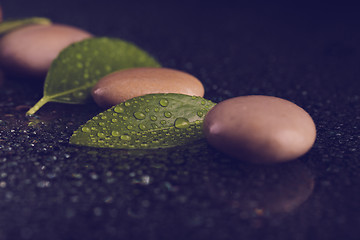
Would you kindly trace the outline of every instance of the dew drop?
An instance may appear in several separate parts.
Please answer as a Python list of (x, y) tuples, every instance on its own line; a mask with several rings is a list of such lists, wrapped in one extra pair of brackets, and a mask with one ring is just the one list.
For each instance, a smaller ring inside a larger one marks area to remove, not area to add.
[(166, 118), (170, 118), (172, 116), (171, 112), (165, 112), (164, 115)]
[(131, 105), (131, 103), (129, 102), (125, 102), (125, 106), (127, 106), (127, 107)]
[(162, 125), (166, 124), (166, 122), (167, 121), (163, 120), (160, 122)]
[(205, 105), (206, 101), (205, 103), (205, 100), (202, 100), (201, 103), (203, 105)]
[(99, 126), (104, 126), (106, 124), (103, 122), (99, 122), (99, 124), (98, 122)]
[(190, 124), (189, 120), (185, 118), (181, 117), (179, 118), (177, 118), (174, 123), (174, 125), (176, 128), (181, 129), (188, 128)]
[(141, 130), (145, 130), (146, 128), (146, 126), (145, 125), (141, 123), (141, 124), (138, 125), (139, 129)]
[(201, 117), (204, 115), (202, 111), (198, 111), (197, 114), (200, 118)]
[(159, 112), (159, 108), (156, 107), (154, 110), (155, 112)]
[(97, 137), (104, 138), (105, 138), (105, 134), (101, 132), (100, 131), (97, 135), (99, 136)]
[(113, 124), (114, 123), (118, 122), (118, 120), (114, 118), (115, 119), (112, 119)]
[(132, 138), (128, 135), (121, 135), (121, 137), (120, 138), (125, 141), (130, 141), (131, 139)]
[(82, 130), (82, 131), (87, 133), (92, 131), (91, 130), (91, 129), (87, 127), (83, 127)]
[(129, 130), (133, 129), (133, 126), (132, 125), (128, 125), (127, 128)]
[(146, 107), (145, 112), (149, 112), (150, 110), (151, 109), (147, 108)]
[(116, 106), (114, 109), (115, 112), (118, 113), (123, 113), (124, 111), (124, 109), (120, 106)]
[(141, 120), (145, 119), (146, 115), (144, 113), (140, 112), (136, 112), (133, 114), (136, 119)]
[(124, 121), (127, 121), (128, 119), (127, 115), (126, 117), (125, 115), (123, 118)]
[(160, 100), (159, 103), (162, 107), (167, 107), (169, 103), (169, 101), (168, 100), (163, 98), (163, 99)]
[(113, 131), (112, 132), (112, 136), (118, 137), (119, 135), (120, 137), (120, 132), (115, 130)]
[(157, 119), (157, 117), (153, 115), (149, 118), (153, 121), (156, 121)]

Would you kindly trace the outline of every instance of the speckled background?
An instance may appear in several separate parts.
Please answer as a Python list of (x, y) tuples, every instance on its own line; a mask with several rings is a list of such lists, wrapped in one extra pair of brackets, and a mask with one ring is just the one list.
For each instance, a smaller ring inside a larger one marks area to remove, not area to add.
[(101, 110), (93, 104), (79, 106), (49, 103), (37, 113), (37, 118), (25, 119), (26, 110), (42, 97), (42, 83), (4, 77), (0, 89), (0, 240), (27, 239), (190, 239), (277, 239), (359, 239), (360, 130), (360, 30), (360, 23), (356, 6), (342, 5), (238, 4), (222, 2), (195, 2), (190, 1), (153, 3), (149, 1), (93, 1), (3, 0), (2, 5), (6, 19), (34, 16), (48, 17), (57, 22), (81, 27), (99, 36), (119, 37), (133, 42), (153, 55), (165, 66), (186, 71), (198, 77), (205, 84), (206, 98), (217, 102), (235, 96), (255, 94), (273, 95), (291, 100), (309, 112), (317, 125), (318, 136), (312, 151), (294, 162), (274, 166), (255, 166), (233, 160), (211, 148), (203, 141), (191, 145), (167, 150), (137, 151), (109, 150), (72, 146), (68, 144), (68, 139), (76, 128)]

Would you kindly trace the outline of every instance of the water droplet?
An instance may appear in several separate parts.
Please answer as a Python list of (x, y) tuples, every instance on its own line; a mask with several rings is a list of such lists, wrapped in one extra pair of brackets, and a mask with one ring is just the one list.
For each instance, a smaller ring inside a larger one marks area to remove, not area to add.
[(144, 113), (140, 112), (136, 112), (133, 114), (135, 118), (141, 120), (145, 119), (146, 115)]
[(145, 130), (146, 128), (146, 126), (145, 125), (141, 123), (141, 124), (138, 125), (139, 129), (141, 130)]
[(160, 109), (156, 107), (154, 110), (154, 112), (158, 112), (159, 110)]
[(104, 122), (100, 122), (98, 123), (100, 126), (104, 126), (106, 124)]
[(92, 118), (95, 120), (98, 120), (98, 117), (96, 116)]
[(146, 107), (145, 112), (149, 112), (150, 110), (151, 109), (147, 108)]
[(79, 53), (77, 53), (76, 56), (77, 59), (82, 59), (82, 55)]
[(172, 116), (171, 112), (165, 112), (164, 115), (166, 118), (170, 118)]
[(127, 118), (129, 117), (125, 116), (124, 115), (123, 120), (127, 121), (129, 119)]
[(157, 119), (157, 117), (153, 115), (149, 118), (153, 121), (156, 121)]
[(100, 131), (97, 135), (99, 136), (97, 137), (104, 138), (105, 138), (105, 134), (101, 132)]
[(166, 122), (167, 121), (163, 120), (160, 122), (162, 125), (166, 124)]
[(169, 101), (168, 100), (163, 98), (163, 99), (160, 100), (159, 103), (162, 107), (167, 107), (169, 103)]
[(116, 123), (117, 121), (118, 123), (118, 119), (112, 119), (112, 122)]
[(202, 111), (198, 111), (197, 114), (200, 118), (201, 117), (204, 115)]
[(202, 100), (201, 103), (203, 105), (205, 105), (206, 101), (205, 103), (205, 100)]
[(117, 113), (123, 113), (124, 111), (124, 109), (120, 106), (116, 106), (113, 110)]
[(119, 135), (120, 137), (120, 132), (115, 130), (113, 131), (112, 132), (112, 136), (118, 137)]
[(83, 64), (79, 62), (77, 64), (78, 69), (79, 68), (83, 68)]
[(83, 127), (82, 130), (82, 131), (87, 133), (92, 131), (91, 130), (91, 129), (87, 127)]
[(133, 127), (132, 125), (128, 125), (127, 128), (128, 129), (130, 130), (134, 128)]
[(131, 139), (132, 138), (128, 135), (122, 135), (120, 138), (125, 141), (130, 141)]
[(192, 96), (192, 99), (195, 100), (196, 98), (196, 96)]
[(174, 123), (174, 126), (179, 129), (188, 128), (190, 124), (189, 120), (185, 118), (181, 117), (179, 118), (177, 118)]
[(84, 73), (84, 79), (88, 79), (89, 78), (89, 74), (88, 73)]
[(132, 104), (129, 102), (125, 102), (125, 104), (124, 105), (128, 107), (129, 106)]

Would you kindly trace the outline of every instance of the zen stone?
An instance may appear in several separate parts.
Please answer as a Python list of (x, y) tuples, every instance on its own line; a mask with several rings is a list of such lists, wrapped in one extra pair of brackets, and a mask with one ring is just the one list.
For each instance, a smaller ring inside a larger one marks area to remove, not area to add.
[(190, 95), (203, 97), (204, 93), (204, 88), (201, 82), (193, 76), (187, 73), (181, 71), (165, 68), (134, 68), (117, 71), (102, 78), (92, 89), (92, 95), (95, 101), (100, 107), (107, 108), (125, 101), (132, 98), (148, 94), (159, 93), (174, 93)]
[(204, 129), (205, 135), (209, 143), (215, 148), (237, 159), (257, 163), (274, 163), (283, 162), (295, 159), (306, 153), (313, 146), (316, 136), (316, 130), (315, 125), (310, 115), (300, 107), (293, 103), (286, 100), (275, 97), (267, 96), (243, 96), (224, 101), (216, 105), (206, 116), (204, 122)]
[(46, 74), (52, 62), (62, 50), (71, 44), (85, 39), (91, 37), (91, 34), (81, 29), (65, 25), (54, 24), (50, 25), (31, 25), (22, 27), (14, 30), (8, 33), (0, 39), (0, 63), (2, 67), (8, 73), (18, 76), (45, 77)]

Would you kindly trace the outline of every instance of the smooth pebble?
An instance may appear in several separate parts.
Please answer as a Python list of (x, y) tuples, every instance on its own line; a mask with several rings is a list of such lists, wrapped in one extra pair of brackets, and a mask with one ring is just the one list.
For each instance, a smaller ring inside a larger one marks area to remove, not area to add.
[(238, 159), (255, 163), (272, 163), (283, 162), (295, 159), (306, 153), (313, 146), (316, 136), (316, 130), (315, 125), (310, 115), (300, 107), (289, 101), (275, 97), (257, 95), (259, 96), (246, 96), (233, 98), (222, 102), (216, 105), (206, 116), (204, 122), (204, 132), (208, 141), (212, 146), (226, 154)]
[(91, 34), (83, 30), (71, 26), (56, 24), (50, 25), (33, 25), (25, 26), (10, 32), (3, 36), (0, 40), (0, 66), (10, 74), (21, 76), (44, 77), (46, 74), (52, 62), (63, 49), (73, 43), (93, 36)]
[(125, 101), (129, 99), (147, 94), (158, 93), (175, 93), (198, 96), (202, 97), (204, 94), (204, 88), (201, 82), (193, 76), (187, 73), (181, 71), (165, 68), (133, 68), (131, 69), (121, 70), (110, 74), (102, 78), (93, 88), (92, 95), (96, 103), (101, 107), (107, 108)]

